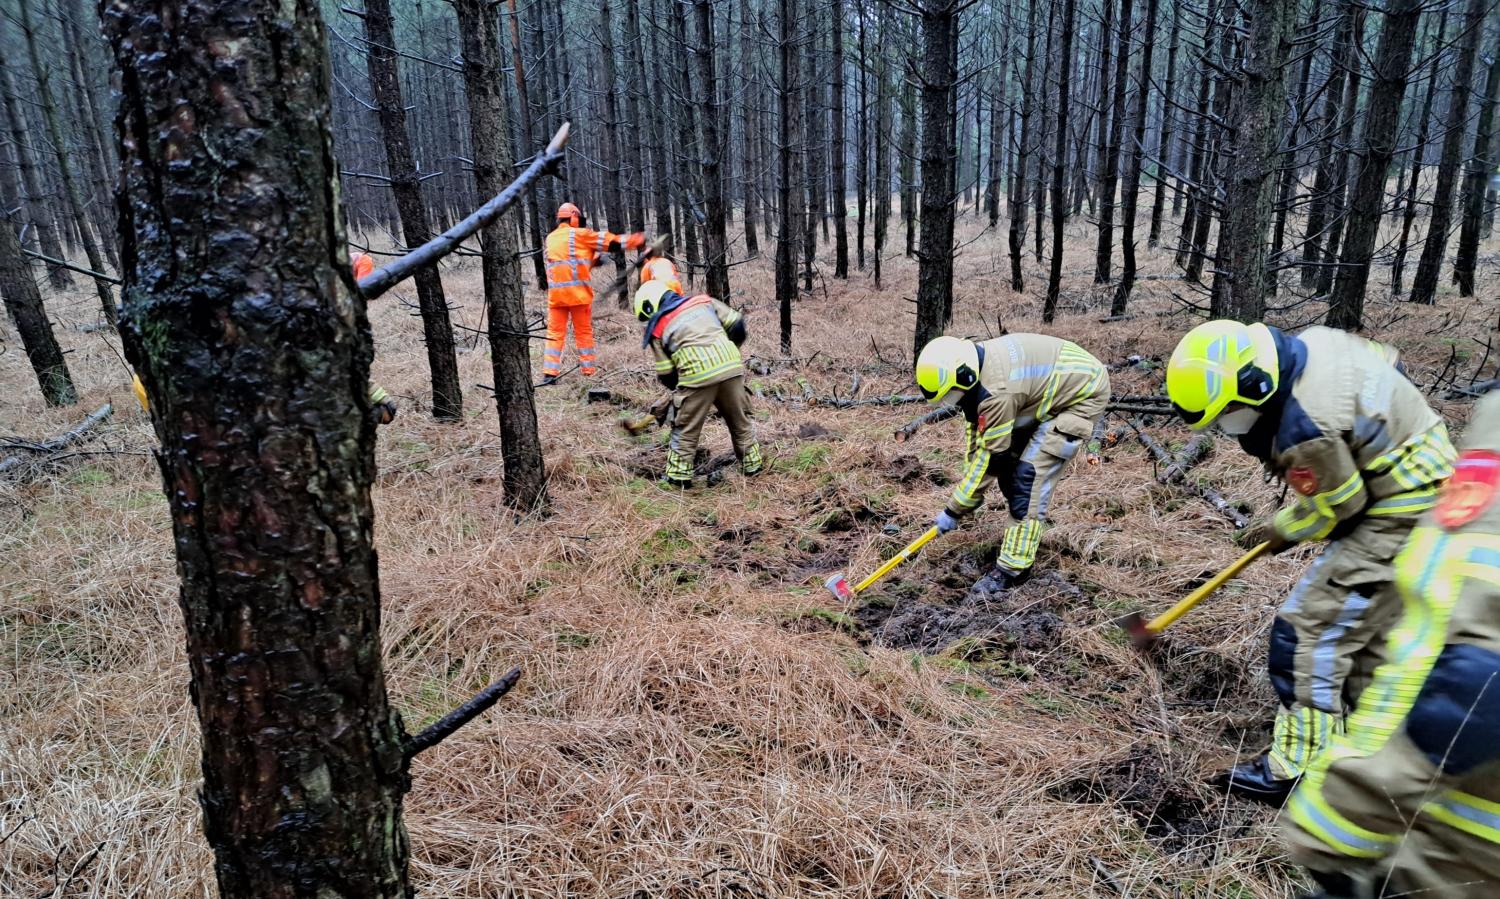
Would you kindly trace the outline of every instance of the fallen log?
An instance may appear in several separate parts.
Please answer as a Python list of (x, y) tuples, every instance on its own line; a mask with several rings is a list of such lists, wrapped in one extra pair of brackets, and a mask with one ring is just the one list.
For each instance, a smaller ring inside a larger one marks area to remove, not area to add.
[[(1180, 466), (1175, 458), (1146, 432), (1144, 424), (1134, 417), (1124, 418), (1135, 432), (1138, 439), (1159, 465), (1165, 466), (1165, 470), (1158, 470), (1155, 480), (1166, 485), (1177, 487), (1198, 497), (1208, 503), (1238, 528), (1246, 528), (1251, 521), (1218, 492), (1206, 486), (1188, 481), (1184, 475), (1190, 466)], [(1185, 447), (1182, 456), (1184, 462), (1188, 453)], [(1200, 447), (1193, 452), (1206, 454)]]
[(908, 422), (893, 433), (897, 442), (909, 440), (922, 426), (955, 417), (960, 414), (961, 410), (956, 404), (937, 408)]
[(5, 447), (9, 449), (17, 449), (34, 455), (15, 455), (0, 461), (0, 475), (4, 475), (15, 469), (40, 461), (42, 457), (51, 455), (81, 443), (88, 438), (92, 432), (112, 415), (112, 404), (106, 403), (92, 413), (78, 425), (61, 435), (39, 443), (28, 443), (21, 441), (10, 441)]

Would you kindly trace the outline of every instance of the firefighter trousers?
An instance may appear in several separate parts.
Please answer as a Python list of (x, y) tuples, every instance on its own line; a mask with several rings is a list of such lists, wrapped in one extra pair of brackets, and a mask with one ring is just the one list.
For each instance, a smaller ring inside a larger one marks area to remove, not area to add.
[(748, 394), (743, 375), (736, 375), (723, 381), (698, 387), (679, 388), (674, 395), (675, 420), (667, 453), (666, 477), (672, 481), (691, 482), (694, 472), (694, 460), (703, 427), (711, 412), (717, 409), (728, 427), (735, 452), (745, 475), (758, 474), (765, 464), (760, 449), (755, 439)]
[(1069, 461), (1075, 456), (1085, 437), (1067, 434), (1065, 430), (1092, 430), (1092, 423), (1086, 419), (1074, 417), (1063, 421), (1064, 430), (1058, 430), (1059, 418), (1043, 422), (1028, 434), (1017, 435), (1010, 451), (991, 463), (989, 473), (1005, 497), (1014, 523), (1006, 530), (997, 559), (997, 565), (1014, 572), (1027, 571), (1034, 563), (1043, 530), (1043, 521), (1055, 490)]
[(557, 377), (560, 373), (563, 353), (568, 326), (571, 321), (582, 374), (589, 377), (596, 373), (594, 338), (591, 320), (591, 304), (584, 303), (575, 305), (549, 305), (543, 371), (544, 376)]
[(1300, 777), (1318, 751), (1343, 727), (1343, 722), (1386, 654), (1386, 636), (1400, 615), (1402, 604), (1394, 584), (1393, 560), (1416, 522), (1414, 518), (1366, 515), (1344, 535), (1332, 541), (1314, 561), (1278, 611), (1270, 636), (1268, 670), (1280, 703), (1275, 719), (1269, 756), (1273, 772), (1280, 778)]

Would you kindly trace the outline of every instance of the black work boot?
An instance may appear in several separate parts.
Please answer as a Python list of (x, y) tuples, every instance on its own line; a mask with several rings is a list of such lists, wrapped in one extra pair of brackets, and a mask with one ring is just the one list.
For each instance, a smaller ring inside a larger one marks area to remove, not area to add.
[(670, 478), (664, 476), (657, 481), (658, 486), (669, 491), (679, 491), (691, 489), (693, 485), (692, 480), (685, 480)]
[(543, 377), (541, 381), (537, 385), (537, 387), (547, 387), (555, 385), (558, 381), (558, 376), (549, 374)]
[(1027, 581), (1031, 576), (1031, 569), (1015, 571), (996, 564), (988, 574), (976, 581), (970, 592), (982, 598), (990, 598), (995, 597)]
[(1282, 807), (1298, 782), (1299, 778), (1279, 778), (1274, 775), (1267, 754), (1262, 754), (1254, 759), (1236, 765), (1217, 779), (1217, 785), (1226, 788), (1229, 793), (1276, 808)]

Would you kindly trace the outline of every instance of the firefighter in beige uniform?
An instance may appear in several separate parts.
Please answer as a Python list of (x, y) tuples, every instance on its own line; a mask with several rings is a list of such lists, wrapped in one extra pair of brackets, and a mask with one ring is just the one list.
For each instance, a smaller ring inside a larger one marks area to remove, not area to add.
[(659, 381), (674, 392), (674, 423), (667, 454), (666, 485), (689, 488), (694, 475), (694, 460), (702, 427), (711, 411), (717, 409), (725, 421), (744, 475), (753, 476), (763, 470), (763, 457), (754, 436), (739, 346), (747, 338), (743, 315), (722, 302), (705, 295), (686, 297), (671, 290), (664, 281), (652, 280), (639, 287), (634, 303), (637, 318), (645, 323), (643, 345), (651, 348)]
[(1097, 359), (1070, 341), (1039, 334), (1015, 334), (982, 342), (944, 336), (930, 341), (918, 356), (915, 379), (924, 397), (933, 404), (959, 404), (966, 422), (965, 467), (962, 479), (935, 523), (943, 534), (958, 527), (958, 520), (980, 507), (988, 490), (998, 484), (1015, 522), (1007, 529), (991, 578), (1001, 587), (1011, 587), (1028, 578), (1041, 540), (1042, 524), (1055, 487), (1068, 461), (1091, 435), (1095, 423), (1105, 411), (1110, 393), (1109, 373)]
[(1279, 806), (1321, 748), (1337, 733), (1382, 658), (1385, 636), (1401, 609), (1392, 584), (1392, 561), (1420, 515), (1434, 504), (1438, 486), (1451, 474), (1455, 453), (1441, 419), (1397, 368), (1394, 350), (1335, 329), (1314, 326), (1295, 336), (1261, 324), (1215, 321), (1198, 326), (1182, 339), (1168, 363), (1165, 386), (1175, 408), (1194, 430), (1216, 423), (1295, 492), (1297, 500), (1251, 530), (1250, 543), (1269, 542), (1274, 553), (1304, 541), (1331, 540), (1280, 607), (1271, 629), (1268, 668), (1279, 702), (1269, 752), (1230, 771), (1228, 788), (1250, 798)]
[(1454, 476), (1441, 490), (1436, 507), (1423, 517), (1395, 561), (1395, 578), (1406, 610), (1388, 639), (1388, 661), (1379, 668), (1341, 735), (1315, 760), (1289, 802), (1282, 824), (1294, 859), (1311, 870), (1329, 899), (1385, 894), (1451, 899), (1486, 899), (1500, 895), (1500, 499), (1500, 394), (1492, 394), (1477, 405)]

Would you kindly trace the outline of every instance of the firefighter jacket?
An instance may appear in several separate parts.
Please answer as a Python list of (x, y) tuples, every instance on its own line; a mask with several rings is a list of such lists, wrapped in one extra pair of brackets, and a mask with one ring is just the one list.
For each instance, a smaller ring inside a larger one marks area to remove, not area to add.
[(1313, 326), (1295, 337), (1269, 328), (1276, 341), (1280, 374), (1277, 392), (1267, 401), (1258, 424), (1240, 439), (1242, 447), (1295, 490), (1298, 499), (1275, 516), (1275, 528), (1289, 542), (1326, 539), (1343, 525), (1342, 533), (1362, 515), (1416, 517), (1434, 504), (1438, 487), (1452, 472), (1456, 454), (1441, 419), (1394, 364), (1395, 352), (1378, 344), (1335, 329)]
[(1477, 406), (1454, 477), (1442, 489), (1435, 507), (1424, 515), (1395, 562), (1396, 583), (1403, 599), (1404, 615), (1389, 636), (1388, 661), (1377, 670), (1347, 728), (1315, 762), (1288, 804), (1285, 828), (1298, 862), (1320, 871), (1358, 872), (1405, 845), (1395, 864), (1402, 889), (1432, 896), (1500, 896), (1500, 497), (1500, 395), (1492, 394)]
[(684, 293), (677, 271), (672, 261), (663, 257), (655, 257), (646, 262), (643, 268), (642, 282), (657, 281), (664, 282), (671, 291), (680, 294)]
[(556, 306), (590, 305), (593, 301), (592, 268), (599, 256), (623, 241), (623, 237), (611, 232), (571, 226), (564, 223), (548, 234), (545, 240), (545, 255), (549, 305)]
[(1091, 435), (1094, 419), (1104, 412), (1110, 391), (1108, 373), (1101, 362), (1072, 342), (1041, 334), (1015, 334), (978, 343), (979, 383), (959, 400), (966, 422), (966, 469), (947, 506), (952, 515), (965, 515), (981, 505), (992, 459), (1002, 456), (1041, 423), (1055, 420), (1056, 439), (1066, 441), (1086, 440)]
[(667, 294), (662, 310), (647, 323), (645, 338), (653, 353), (657, 375), (668, 387), (702, 387), (720, 382), (744, 373), (739, 346), (745, 339), (744, 316), (725, 304), (706, 295), (685, 298), (675, 294)]

